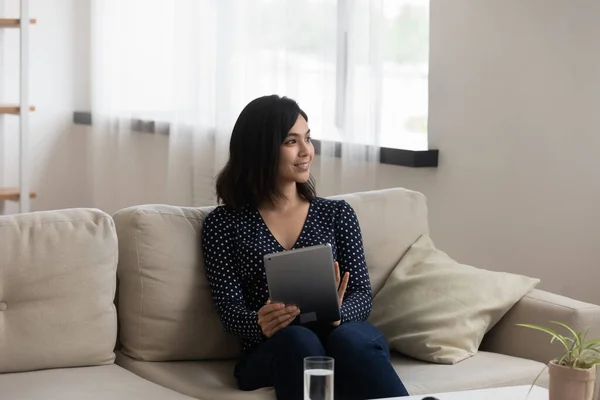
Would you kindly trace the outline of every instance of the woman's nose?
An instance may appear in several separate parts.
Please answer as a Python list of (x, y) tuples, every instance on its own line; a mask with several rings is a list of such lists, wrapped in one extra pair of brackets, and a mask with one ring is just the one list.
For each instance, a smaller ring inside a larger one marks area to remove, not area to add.
[(308, 156), (310, 153), (310, 144), (304, 141), (301, 143), (299, 151), (299, 156), (304, 157), (304, 156)]

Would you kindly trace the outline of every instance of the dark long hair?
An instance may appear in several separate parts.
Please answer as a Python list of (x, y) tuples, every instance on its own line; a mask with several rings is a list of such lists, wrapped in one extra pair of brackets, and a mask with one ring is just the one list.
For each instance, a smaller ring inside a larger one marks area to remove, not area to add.
[[(277, 190), (276, 184), (280, 155), (280, 147), (300, 114), (308, 122), (308, 116), (293, 99), (272, 95), (258, 98), (250, 102), (241, 112), (234, 126), (230, 142), (229, 159), (222, 171), (217, 175), (216, 190), (218, 201), (231, 208), (238, 209), (247, 205), (257, 207), (264, 202), (272, 203), (283, 196)], [(316, 195), (314, 180), (312, 175), (306, 183), (297, 183), (298, 194), (308, 200), (312, 200)]]

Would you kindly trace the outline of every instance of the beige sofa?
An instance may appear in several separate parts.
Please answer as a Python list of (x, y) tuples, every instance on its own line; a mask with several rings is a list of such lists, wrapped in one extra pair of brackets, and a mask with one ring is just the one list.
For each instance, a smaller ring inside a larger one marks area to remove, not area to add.
[(0, 400), (54, 399), (69, 400), (95, 399), (134, 400), (190, 399), (188, 397), (139, 377), (114, 363), (114, 348), (117, 335), (117, 317), (114, 302), (117, 262), (117, 238), (112, 217), (98, 210), (75, 209), (0, 217)]
[[(236, 338), (224, 332), (212, 305), (209, 288), (204, 275), (200, 243), (202, 221), (212, 208), (190, 208), (159, 205), (148, 205), (122, 209), (111, 218), (98, 210), (69, 210), (0, 217), (0, 387), (0, 399), (185, 399), (274, 399), (272, 388), (245, 393), (237, 390), (232, 373), (240, 347)], [(545, 323), (549, 320), (560, 320), (578, 327), (592, 327), (590, 335), (600, 336), (600, 307), (534, 289), (514, 306), (486, 336), (478, 354), (455, 365), (428, 364), (393, 353), (393, 364), (412, 394), (417, 394), (530, 383), (544, 366), (559, 350), (538, 333), (514, 326), (518, 322)], [(418, 237), (428, 231), (426, 202), (423, 195), (402, 188), (340, 196), (353, 206), (361, 223), (367, 260), (375, 296), (403, 254)], [(113, 299), (115, 291), (115, 268), (119, 278), (117, 309), (119, 318), (119, 342), (113, 354), (117, 331)], [(119, 258), (116, 269), (117, 237)]]

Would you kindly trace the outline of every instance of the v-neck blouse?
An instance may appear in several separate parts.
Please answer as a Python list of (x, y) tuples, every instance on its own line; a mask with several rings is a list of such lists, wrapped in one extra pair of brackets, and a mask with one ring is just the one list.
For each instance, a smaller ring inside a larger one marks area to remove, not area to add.
[[(265, 340), (258, 322), (258, 310), (266, 304), (269, 294), (263, 260), (264, 255), (285, 250), (275, 238), (256, 209), (248, 206), (238, 210), (233, 210), (224, 206), (219, 206), (208, 215), (203, 225), (202, 242), (207, 279), (210, 286), (215, 307), (226, 330), (241, 337), (244, 351)], [(296, 242), (292, 248), (301, 248), (314, 245), (329, 243), (332, 247), (334, 260), (339, 262), (341, 274), (348, 271), (350, 275), (348, 285), (341, 308), (342, 322), (366, 320), (370, 314), (372, 303), (372, 293), (364, 253), (361, 231), (355, 212), (346, 201), (316, 198), (311, 201), (304, 225)]]
[(279, 251), (285, 251), (295, 249), (301, 237), (305, 230), (306, 226), (309, 221), (311, 215), (311, 211), (313, 202), (311, 201), (309, 205), (305, 219), (299, 234), (294, 243), (290, 249), (286, 249), (275, 237), (270, 229), (264, 220), (264, 219), (258, 210), (256, 211), (262, 223), (265, 227), (269, 234), (277, 245)]

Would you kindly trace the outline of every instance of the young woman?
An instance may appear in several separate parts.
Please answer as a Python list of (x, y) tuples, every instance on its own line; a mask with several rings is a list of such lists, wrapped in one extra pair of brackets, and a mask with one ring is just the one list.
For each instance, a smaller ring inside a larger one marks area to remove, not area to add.
[[(218, 207), (205, 219), (203, 231), (203, 247), (207, 275), (216, 309), (226, 330), (241, 336), (244, 351), (234, 373), (241, 390), (252, 390), (273, 385), (278, 399), (303, 399), (303, 357), (329, 355), (335, 359), (335, 375), (336, 395), (344, 399), (368, 399), (409, 395), (391, 365), (389, 350), (382, 334), (373, 326), (366, 322), (372, 307), (372, 294), (357, 217), (348, 202), (328, 200), (316, 197), (314, 183), (309, 172), (314, 153), (307, 116), (293, 100), (272, 95), (259, 98), (249, 103), (241, 113), (232, 132), (229, 161), (219, 175), (216, 186), (218, 198), (224, 205)], [(323, 243), (331, 243), (338, 280), (341, 320), (330, 324), (302, 325), (296, 320), (301, 311), (294, 306), (270, 302), (263, 261), (263, 255)]]

